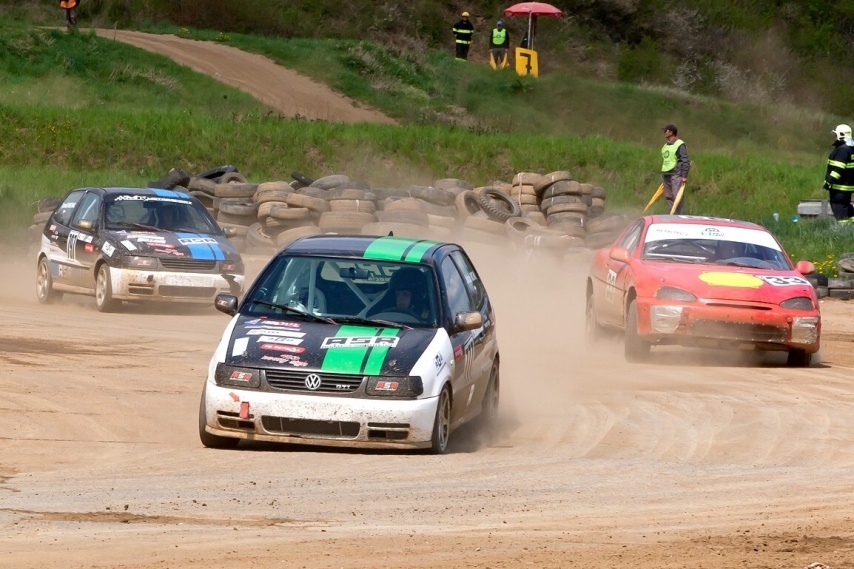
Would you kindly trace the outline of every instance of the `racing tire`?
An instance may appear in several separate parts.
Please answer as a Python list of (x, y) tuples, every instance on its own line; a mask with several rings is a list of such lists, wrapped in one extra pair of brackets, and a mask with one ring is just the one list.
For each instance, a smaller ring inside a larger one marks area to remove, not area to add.
[(438, 398), (436, 414), (432, 432), (430, 454), (443, 454), (447, 453), (451, 429), (451, 403), (450, 390), (444, 386)]
[(494, 427), (498, 420), (498, 413), (500, 397), (499, 364), (495, 361), (491, 369), (489, 380), (482, 404), (482, 409), (483, 425), (488, 430)]
[(206, 386), (201, 396), (199, 410), (199, 435), (201, 443), (207, 448), (222, 449), (232, 449), (237, 447), (240, 441), (240, 438), (223, 437), (206, 432), (206, 408), (205, 404), (206, 392)]
[(39, 262), (37, 273), (37, 296), (40, 303), (45, 304), (49, 304), (61, 299), (62, 293), (54, 290), (51, 276), (48, 264), (47, 258), (42, 257)]
[(800, 349), (789, 349), (787, 357), (787, 366), (792, 367), (809, 367), (812, 359), (812, 354)]
[(237, 168), (232, 165), (223, 165), (221, 166), (207, 170), (196, 175), (196, 178), (202, 178), (212, 180), (219, 178), (228, 173), (237, 172)]
[(650, 350), (650, 343), (642, 339), (638, 333), (638, 324), (637, 305), (636, 301), (632, 300), (627, 311), (624, 351), (626, 361), (631, 362), (641, 362), (648, 358)]
[(594, 345), (602, 340), (604, 331), (596, 318), (595, 305), (592, 293), (587, 296), (585, 312), (585, 340), (588, 345)]
[[(482, 208), (491, 219), (504, 223), (508, 218), (521, 216), (521, 209), (519, 204), (509, 196), (494, 188), (487, 188), (477, 197)], [(499, 202), (505, 204), (504, 208), (497, 206)]]
[(114, 311), (118, 305), (118, 301), (112, 298), (112, 285), (110, 276), (109, 267), (106, 263), (102, 263), (98, 268), (95, 281), (95, 303), (98, 311), (104, 313)]

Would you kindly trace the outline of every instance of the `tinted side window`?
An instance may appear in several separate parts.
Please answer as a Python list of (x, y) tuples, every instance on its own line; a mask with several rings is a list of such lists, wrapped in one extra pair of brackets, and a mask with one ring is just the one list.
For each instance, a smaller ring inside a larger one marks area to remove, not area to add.
[(454, 263), (450, 257), (446, 257), (442, 263), (442, 274), (443, 286), (446, 291), (452, 319), (458, 312), (469, 312), (473, 310), (472, 304), (462, 276)]
[(468, 286), (474, 307), (478, 309), (482, 308), (484, 300), (486, 297), (486, 291), (484, 286), (472, 264), (465, 254), (460, 251), (454, 251), (451, 255), (458, 266)]
[(56, 210), (54, 214), (54, 219), (59, 223), (68, 227), (72, 215), (78, 203), (83, 196), (85, 190), (79, 190), (70, 193)]
[(643, 226), (643, 221), (639, 220), (628, 230), (626, 232), (620, 240), (618, 246), (628, 249), (631, 253), (637, 245)]
[(87, 221), (92, 223), (93, 227), (98, 221), (100, 205), (101, 201), (99, 196), (95, 193), (89, 192), (81, 201), (80, 205), (77, 209), (71, 221), (71, 226), (75, 228), (80, 221)]

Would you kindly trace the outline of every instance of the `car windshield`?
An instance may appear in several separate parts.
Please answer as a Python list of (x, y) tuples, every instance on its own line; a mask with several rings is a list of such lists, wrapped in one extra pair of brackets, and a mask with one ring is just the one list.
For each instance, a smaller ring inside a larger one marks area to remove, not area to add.
[(791, 263), (774, 238), (764, 230), (724, 226), (681, 224), (660, 224), (649, 227), (643, 248), (642, 259), (669, 262), (698, 263), (775, 270), (792, 270)]
[(429, 266), (409, 263), (373, 261), (307, 256), (282, 256), (276, 258), (263, 272), (243, 302), (241, 312), (254, 315), (287, 315), (298, 318), (301, 312), (311, 319), (331, 319), (336, 323), (363, 324), (381, 326), (420, 327), (438, 327), (438, 299), (433, 272)]
[(193, 233), (216, 234), (222, 233), (201, 204), (188, 199), (137, 194), (120, 194), (108, 196), (105, 205), (105, 227), (109, 230), (128, 230), (169, 231)]

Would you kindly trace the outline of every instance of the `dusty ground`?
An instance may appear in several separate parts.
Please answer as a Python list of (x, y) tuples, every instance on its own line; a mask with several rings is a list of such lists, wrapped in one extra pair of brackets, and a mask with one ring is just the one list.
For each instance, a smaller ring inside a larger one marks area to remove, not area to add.
[(119, 314), (98, 314), (91, 298), (67, 296), (58, 306), (39, 306), (34, 295), (34, 259), (3, 256), (0, 265), (0, 308), (5, 316), (0, 336), (0, 568), (183, 567), (264, 568), (473, 567), (801, 568), (818, 561), (835, 569), (854, 566), (854, 436), (854, 354), (854, 302), (824, 301), (825, 331), (821, 362), (808, 370), (788, 370), (780, 357), (751, 362), (734, 355), (671, 349), (654, 352), (653, 363), (632, 367), (624, 362), (616, 342), (593, 354), (584, 349), (581, 284), (585, 261), (514, 258), (481, 245), (469, 247), (497, 305), (503, 386), (500, 436), (492, 442), (479, 440), (475, 431), (456, 432), (451, 455), (441, 456), (265, 445), (222, 451), (202, 448), (197, 436), (197, 411), (204, 369), (228, 317), (208, 308), (182, 313), (129, 306)]
[[(0, 567), (49, 569), (108, 568), (457, 568), (578, 567), (799, 569), (817, 561), (836, 569), (854, 566), (854, 385), (854, 302), (823, 301), (824, 339), (820, 362), (808, 370), (791, 370), (776, 356), (753, 362), (734, 354), (671, 349), (654, 352), (651, 364), (628, 366), (615, 342), (591, 353), (582, 343), (584, 257), (553, 262), (473, 245), (469, 248), (497, 306), (503, 389), (499, 438), (485, 442), (470, 430), (456, 433), (448, 456), (254, 445), (234, 451), (205, 450), (197, 439), (197, 410), (205, 367), (228, 317), (207, 308), (183, 313), (134, 307), (117, 314), (99, 314), (90, 298), (67, 296), (58, 306), (40, 306), (34, 296), (34, 259), (0, 251), (0, 393)], [(261, 58), (228, 51), (227, 46), (189, 45), (166, 38), (156, 47), (123, 32), (121, 39), (160, 51), (245, 89), (264, 84), (275, 89), (255, 95), (287, 113), (333, 120), (369, 120), (350, 102), (339, 108), (337, 95), (309, 81), (307, 98), (289, 89), (297, 81), (283, 68), (253, 68)]]

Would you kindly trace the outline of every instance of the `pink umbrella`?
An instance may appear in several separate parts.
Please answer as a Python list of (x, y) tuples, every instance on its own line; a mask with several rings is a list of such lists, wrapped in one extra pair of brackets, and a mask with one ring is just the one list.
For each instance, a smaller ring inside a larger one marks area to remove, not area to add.
[(536, 16), (544, 16), (558, 18), (562, 17), (562, 11), (555, 7), (549, 4), (540, 2), (522, 2), (509, 7), (504, 12), (504, 17), (528, 17), (528, 48), (533, 50), (533, 37), (535, 28)]

